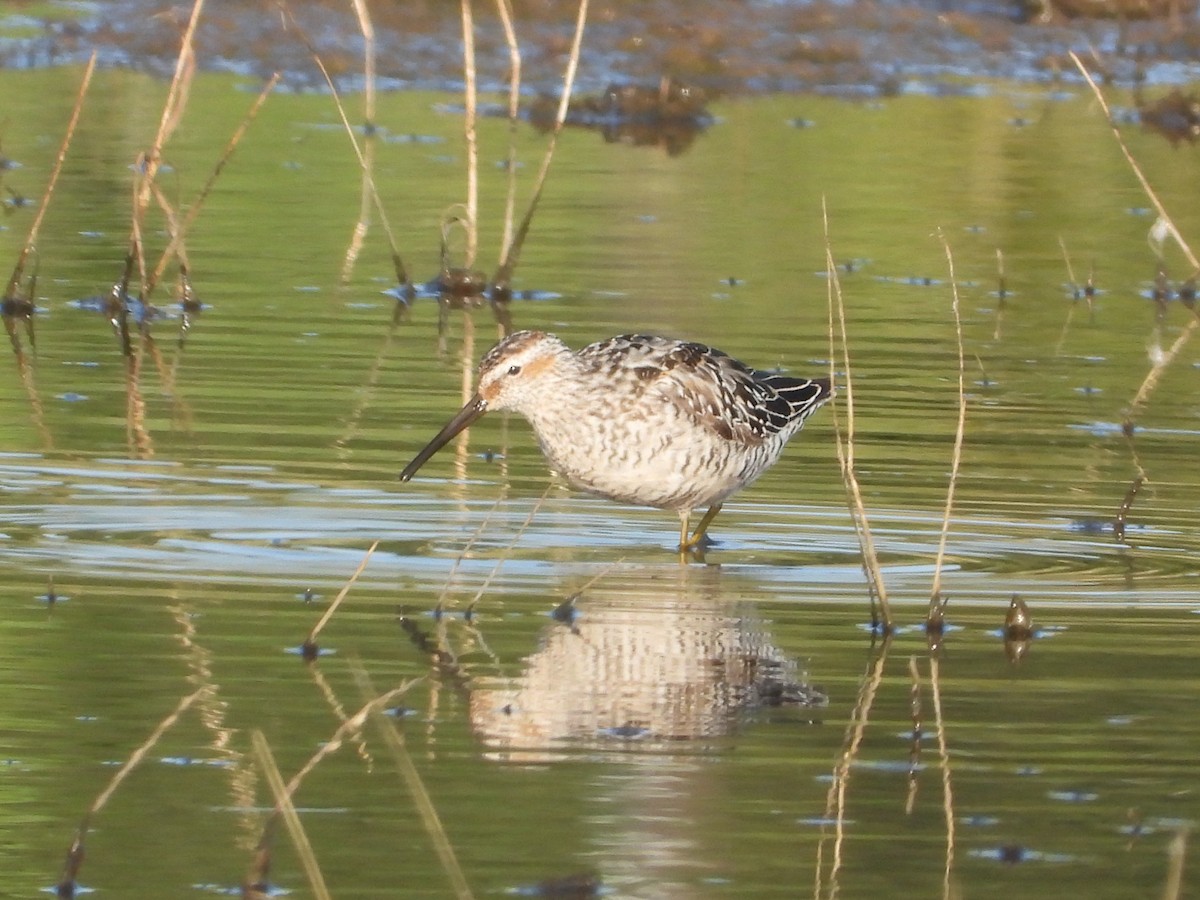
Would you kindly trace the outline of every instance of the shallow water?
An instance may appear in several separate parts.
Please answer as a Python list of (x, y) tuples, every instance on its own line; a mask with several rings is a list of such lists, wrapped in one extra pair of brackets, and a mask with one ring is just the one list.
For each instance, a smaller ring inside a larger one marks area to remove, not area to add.
[[(363, 703), (356, 668), (380, 691), (418, 677), (396, 713), (412, 758), (475, 895), (530, 892), (545, 879), (585, 873), (617, 897), (938, 896), (1154, 896), (1168, 879), (1168, 842), (1197, 819), (1197, 524), (1200, 355), (1187, 344), (1147, 404), (1132, 444), (1119, 427), (1156, 349), (1175, 341), (1191, 314), (1176, 301), (1156, 313), (1148, 204), (1088, 95), (998, 82), (961, 98), (910, 96), (863, 104), (809, 97), (770, 97), (715, 105), (718, 121), (679, 158), (566, 132), (514, 286), (547, 294), (512, 304), (515, 326), (552, 329), (573, 345), (637, 329), (707, 341), (757, 366), (820, 373), (829, 360), (822, 200), (848, 311), (859, 475), (900, 631), (883, 653), (871, 642), (867, 593), (837, 465), (830, 409), (818, 413), (775, 468), (724, 508), (703, 562), (678, 564), (674, 515), (586, 498), (551, 482), (525, 423), (490, 416), (403, 486), (395, 474), (460, 404), (463, 375), (498, 334), (488, 309), (451, 313), (440, 351), (435, 302), (420, 299), (396, 327), (388, 247), (376, 216), (348, 289), (337, 280), (359, 206), (361, 176), (327, 97), (272, 96), (226, 169), (187, 243), (196, 290), (206, 305), (178, 349), (179, 320), (166, 293), (136, 391), (108, 322), (81, 300), (105, 293), (120, 272), (128, 236), (128, 165), (154, 132), (164, 86), (124, 72), (99, 74), (40, 240), (36, 352), (1, 378), (0, 553), (0, 840), (9, 848), (0, 893), (29, 897), (56, 881), (75, 827), (120, 764), (195, 687), (209, 686), (94, 818), (79, 882), (110, 897), (200, 896), (234, 890), (249, 867), (271, 797), (250, 748), (261, 729), (287, 778)], [(317, 858), (335, 896), (451, 896), (450, 882), (390, 751), (371, 727), (316, 767), (295, 797)], [(439, 215), (466, 192), (456, 97), (405, 92), (381, 97), (376, 177), (404, 259), (421, 281), (436, 273)], [(12, 190), (38, 197), (70, 109), (76, 70), (0, 75)], [(258, 86), (209, 75), (199, 81), (163, 177), (170, 197), (193, 197)], [(952, 250), (967, 355), (968, 426), (943, 578), (951, 629), (933, 658), (920, 628), (931, 585), (958, 408), (952, 291), (939, 228)], [(1196, 153), (1130, 127), (1123, 133), (1186, 238), (1198, 235)], [(504, 122), (483, 122), (481, 266), (494, 266), (503, 194)], [(294, 652), (376, 539), (380, 547), (318, 641), (327, 654), (307, 667)], [(999, 633), (1013, 593), (1028, 601), (1038, 633), (1014, 666)], [(305, 897), (305, 875), (281, 832), (270, 880)], [(0, 221), (0, 259), (15, 260), (33, 211), (20, 207)], [(920, 674), (921, 751), (912, 777), (911, 658)], [(527, 192), (543, 138), (520, 131), (521, 187)], [(1096, 310), (1073, 300), (1060, 238), (1080, 285), (1095, 272)], [(1138, 472), (1146, 476), (1119, 542), (1113, 519)], [(433, 670), (414, 632), (455, 656)], [(1180, 254), (1167, 248), (1168, 277), (1188, 274)]]

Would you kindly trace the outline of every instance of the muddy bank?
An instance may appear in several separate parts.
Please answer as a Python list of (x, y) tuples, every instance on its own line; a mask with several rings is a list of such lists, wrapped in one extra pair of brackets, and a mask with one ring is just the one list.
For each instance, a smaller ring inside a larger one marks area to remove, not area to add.
[[(1077, 79), (1065, 53), (1073, 49), (1088, 57), (1095, 47), (1104, 75), (1116, 83), (1181, 84), (1200, 79), (1200, 34), (1193, 0), (984, 0), (955, 4), (925, 0), (908, 3), (780, 2), (609, 0), (592, 4), (578, 81), (582, 91), (600, 91), (612, 83), (652, 83), (666, 77), (719, 93), (828, 92), (868, 96), (907, 92), (961, 91), (987, 77), (1038, 83)], [(0, 18), (0, 64), (9, 67), (49, 66), (81, 61), (96, 47), (104, 65), (167, 73), (173, 65), (188, 5), (149, 0), (115, 0), (106, 3), (10, 4)], [(324, 88), (301, 40), (285, 26), (275, 4), (251, 0), (207, 4), (197, 43), (202, 67), (260, 77), (281, 70), (288, 90)], [(379, 83), (382, 89), (460, 89), (462, 74), (458, 4), (415, 1), (371, 4), (377, 34)], [(528, 91), (552, 91), (558, 83), (576, 4), (562, 0), (518, 0), (515, 11)], [(362, 72), (362, 39), (349, 3), (323, 1), (291, 4), (295, 16), (344, 88), (354, 89)], [(481, 85), (496, 88), (507, 78), (507, 53), (492, 3), (477, 3), (477, 44)]]

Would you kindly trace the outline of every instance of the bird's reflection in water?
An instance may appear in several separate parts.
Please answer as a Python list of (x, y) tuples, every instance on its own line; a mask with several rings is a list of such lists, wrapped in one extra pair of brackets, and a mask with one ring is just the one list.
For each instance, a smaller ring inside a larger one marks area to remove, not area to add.
[(765, 624), (748, 605), (726, 599), (720, 591), (718, 571), (689, 567), (674, 575), (606, 580), (571, 604), (560, 608), (517, 678), (477, 678), (471, 696), (471, 722), (485, 745), (501, 759), (548, 760), (570, 751), (699, 752), (707, 742), (735, 732), (754, 712), (765, 707), (793, 706), (805, 709), (825, 706), (828, 697), (808, 682), (806, 672), (774, 644)]

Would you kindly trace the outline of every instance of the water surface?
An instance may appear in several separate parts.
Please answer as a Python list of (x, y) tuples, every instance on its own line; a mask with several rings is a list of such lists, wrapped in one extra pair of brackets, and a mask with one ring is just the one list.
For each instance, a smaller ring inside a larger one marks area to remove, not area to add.
[[(620, 897), (938, 896), (1147, 896), (1166, 883), (1168, 841), (1197, 820), (1197, 523), (1198, 355), (1186, 344), (1126, 440), (1119, 425), (1153, 357), (1189, 323), (1189, 309), (1148, 299), (1157, 270), (1147, 202), (1088, 95), (999, 82), (965, 97), (907, 96), (863, 104), (811, 97), (770, 97), (717, 104), (718, 122), (678, 158), (567, 131), (514, 285), (546, 296), (512, 304), (515, 326), (552, 329), (573, 345), (636, 329), (707, 341), (755, 365), (817, 375), (829, 367), (823, 202), (850, 330), (859, 474), (900, 630), (881, 657), (834, 450), (831, 410), (818, 413), (775, 468), (725, 507), (703, 561), (679, 565), (673, 515), (599, 501), (553, 485), (525, 423), (490, 416), (403, 486), (396, 473), (460, 404), (464, 376), (498, 333), (488, 308), (450, 313), (440, 341), (435, 301), (419, 300), (393, 325), (395, 276), (377, 219), (347, 287), (338, 278), (360, 203), (360, 173), (327, 97), (272, 96), (220, 180), (188, 243), (194, 284), (205, 305), (179, 349), (180, 320), (167, 290), (135, 390), (109, 323), (88, 304), (119, 276), (128, 237), (129, 165), (154, 131), (164, 86), (125, 72), (98, 75), (40, 241), (36, 354), (11, 355), (1, 386), (0, 773), (1, 893), (29, 897), (55, 881), (76, 825), (119, 765), (188, 692), (210, 686), (95, 818), (80, 882), (109, 897), (200, 896), (236, 888), (272, 801), (251, 754), (251, 732), (262, 730), (287, 778), (362, 704), (355, 665), (381, 690), (416, 677), (396, 721), (475, 894), (528, 891), (547, 878), (584, 874)], [(318, 766), (295, 797), (325, 877), (336, 896), (449, 896), (449, 881), (388, 749), (369, 732)], [(376, 177), (402, 253), (420, 281), (436, 273), (441, 212), (466, 196), (460, 126), (448, 94), (383, 95), (379, 122), (403, 139), (377, 142)], [(3, 74), (9, 187), (38, 196), (72, 103), (76, 70)], [(258, 86), (209, 75), (199, 80), (162, 181), (174, 198), (194, 195)], [(957, 363), (950, 277), (939, 229), (952, 251), (966, 347), (967, 434), (943, 581), (952, 628), (932, 658), (923, 632), (957, 416)], [(1186, 237), (1197, 235), (1195, 154), (1147, 131), (1124, 134)], [(480, 265), (493, 267), (500, 238), (505, 123), (484, 121)], [(308, 667), (293, 652), (376, 539), (381, 545), (319, 642), (327, 654)], [(1029, 602), (1039, 634), (1014, 666), (999, 634), (1013, 593)], [(271, 881), (304, 897), (306, 878), (281, 833)], [(15, 208), (0, 222), (0, 258), (15, 260), (33, 211)], [(914, 764), (910, 658), (919, 671), (922, 738)], [(1112, 524), (1136, 475), (1145, 477), (1119, 541)], [(521, 131), (525, 192), (543, 139)], [(432, 670), (413, 627), (455, 660)], [(1072, 291), (1092, 276), (1099, 290), (1093, 312)], [(1186, 263), (1168, 247), (1167, 280), (1186, 278)], [(578, 592), (571, 614), (549, 614)]]

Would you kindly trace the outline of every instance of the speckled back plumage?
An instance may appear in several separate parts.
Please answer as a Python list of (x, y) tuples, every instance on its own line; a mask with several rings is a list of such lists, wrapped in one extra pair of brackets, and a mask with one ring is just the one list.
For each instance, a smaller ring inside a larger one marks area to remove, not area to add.
[(697, 421), (724, 439), (752, 447), (786, 432), (789, 438), (830, 395), (829, 379), (801, 379), (757, 371), (719, 350), (694, 342), (682, 342), (655, 336), (634, 334), (616, 337), (584, 347), (578, 355), (581, 361), (595, 360), (614, 381), (630, 370), (640, 384), (669, 396), (686, 408)]
[(480, 393), (490, 409), (513, 409), (528, 418), (552, 467), (579, 488), (619, 501), (685, 511), (718, 503), (757, 478), (778, 459), (787, 441), (801, 428), (806, 418), (832, 396), (828, 379), (804, 379), (756, 371), (724, 353), (701, 344), (645, 335), (623, 335), (589, 345), (574, 353), (555, 336), (539, 332), (517, 332), (490, 350), (480, 365)]

